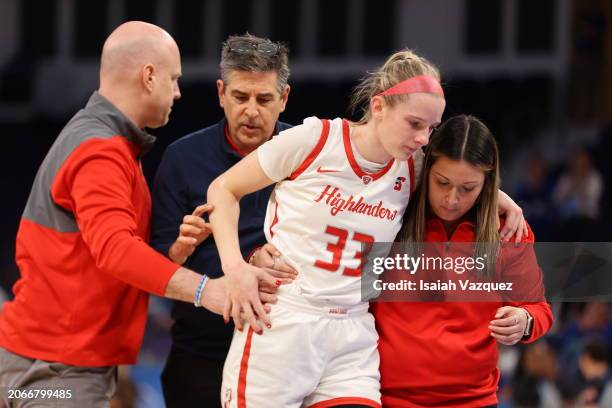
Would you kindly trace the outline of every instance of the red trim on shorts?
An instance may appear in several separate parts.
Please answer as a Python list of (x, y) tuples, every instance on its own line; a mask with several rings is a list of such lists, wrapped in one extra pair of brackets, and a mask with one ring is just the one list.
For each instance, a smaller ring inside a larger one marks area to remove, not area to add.
[(250, 355), (252, 338), (254, 331), (250, 326), (249, 329), (246, 340), (241, 361), (239, 374), (237, 394), (237, 404), (238, 408), (246, 408), (246, 383), (248, 367), (248, 362)]
[(410, 181), (410, 191), (411, 195), (414, 192), (415, 188), (415, 173), (413, 156), (410, 156), (408, 160), (409, 173)]
[(318, 141), (316, 145), (299, 167), (288, 177), (290, 180), (294, 180), (306, 170), (312, 163), (322, 150), (327, 140), (329, 133), (330, 125), (329, 120), (325, 119), (321, 119), (323, 127)]
[(273, 237), (274, 235), (274, 231), (273, 233), (272, 229), (278, 222), (278, 202), (276, 202), (275, 207), (274, 213), (274, 217), (269, 229), (270, 233), (270, 237)]
[(381, 404), (367, 398), (357, 397), (341, 397), (319, 402), (309, 406), (308, 408), (326, 408), (333, 407), (339, 405), (345, 405), (352, 404), (363, 405), (374, 408), (381, 408)]
[(373, 180), (377, 180), (388, 172), (394, 162), (394, 159), (391, 159), (384, 168), (375, 173), (368, 173), (363, 170), (359, 165), (356, 160), (353, 153), (350, 140), (350, 134), (349, 123), (347, 119), (343, 119), (343, 140), (346, 154), (350, 164), (354, 172), (360, 179), (364, 179), (364, 177), (369, 177)]
[(230, 145), (233, 150), (242, 157), (244, 157), (247, 155), (239, 149), (235, 144), (231, 138), (228, 127), (227, 123), (224, 129), (226, 139)]

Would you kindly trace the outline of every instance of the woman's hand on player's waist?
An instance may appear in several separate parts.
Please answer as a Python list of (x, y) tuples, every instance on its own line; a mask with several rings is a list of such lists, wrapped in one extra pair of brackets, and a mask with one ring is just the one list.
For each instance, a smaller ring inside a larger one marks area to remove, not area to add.
[(298, 275), (297, 271), (287, 264), (282, 257), (282, 255), (273, 244), (268, 243), (254, 251), (249, 260), (250, 264), (264, 269), (271, 275), (276, 278), (280, 278), (283, 284), (291, 283)]

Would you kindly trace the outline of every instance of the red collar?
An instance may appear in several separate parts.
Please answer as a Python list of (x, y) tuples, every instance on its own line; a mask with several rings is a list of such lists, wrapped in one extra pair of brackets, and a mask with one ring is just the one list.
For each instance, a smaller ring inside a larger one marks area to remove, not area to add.
[(224, 130), (226, 139), (229, 144), (234, 151), (243, 158), (247, 155), (239, 149), (236, 145), (231, 138), (229, 131), (229, 129), (227, 123), (226, 124)]
[(426, 232), (427, 236), (426, 241), (433, 242), (471, 242), (474, 240), (475, 226), (475, 222), (466, 216), (460, 221), (453, 233), (449, 238), (442, 220), (433, 214), (430, 214), (426, 222)]
[(350, 164), (355, 174), (367, 184), (370, 181), (374, 181), (386, 174), (394, 163), (394, 159), (390, 160), (385, 167), (375, 173), (368, 173), (363, 170), (359, 165), (355, 159), (351, 144), (349, 123), (347, 119), (343, 119), (343, 140), (346, 154)]
[[(476, 224), (476, 215), (473, 208), (472, 208), (463, 215), (458, 225), (464, 225), (469, 226), (475, 230)], [(438, 223), (443, 226), (443, 220), (436, 215), (431, 209), (428, 204), (426, 219), (428, 224), (429, 223), (435, 224)]]
[[(473, 241), (476, 227), (475, 222), (468, 211), (468, 214), (461, 220), (451, 237), (448, 237), (442, 220), (433, 214), (428, 214), (426, 225), (426, 229), (428, 237), (426, 240), (433, 242), (433, 241), (456, 242), (464, 242)], [(535, 242), (534, 234), (528, 224), (528, 235), (524, 237), (521, 242), (524, 243), (531, 243)], [(505, 224), (505, 217), (500, 217), (500, 232)], [(511, 241), (515, 240), (511, 237)]]

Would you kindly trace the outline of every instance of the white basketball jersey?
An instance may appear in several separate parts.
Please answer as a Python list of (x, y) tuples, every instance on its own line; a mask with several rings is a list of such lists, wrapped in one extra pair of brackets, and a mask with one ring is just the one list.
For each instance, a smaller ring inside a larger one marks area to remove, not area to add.
[[(359, 165), (351, 142), (349, 121), (337, 118), (332, 121), (309, 118), (301, 125), (283, 132), (259, 148), (258, 157), (264, 172), (277, 183), (269, 200), (265, 222), (266, 238), (282, 252), (287, 262), (297, 269), (299, 276), (289, 288), (314, 303), (352, 306), (361, 302), (361, 277), (362, 244), (393, 241), (400, 227), (415, 179), (413, 158), (400, 162), (392, 160), (383, 168), (375, 173), (367, 173)], [(296, 153), (300, 157), (299, 166), (295, 158)], [(310, 137), (311, 143), (299, 138)], [(293, 138), (294, 143), (288, 143), (288, 138)], [(304, 151), (309, 151), (304, 160)]]

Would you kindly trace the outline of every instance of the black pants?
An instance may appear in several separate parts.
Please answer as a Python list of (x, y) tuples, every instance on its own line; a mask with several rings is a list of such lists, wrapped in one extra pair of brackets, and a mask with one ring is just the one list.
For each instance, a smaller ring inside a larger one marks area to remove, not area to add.
[(173, 346), (167, 360), (161, 376), (161, 382), (165, 403), (168, 408), (189, 408), (193, 407), (204, 408), (217, 408), (221, 406), (221, 388), (224, 359), (211, 359), (198, 356)]

